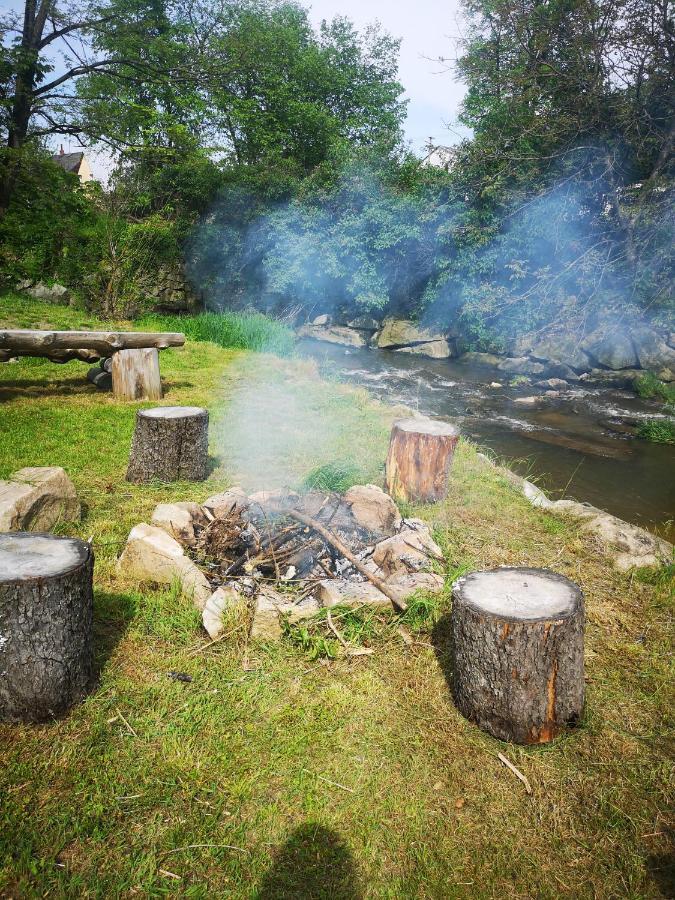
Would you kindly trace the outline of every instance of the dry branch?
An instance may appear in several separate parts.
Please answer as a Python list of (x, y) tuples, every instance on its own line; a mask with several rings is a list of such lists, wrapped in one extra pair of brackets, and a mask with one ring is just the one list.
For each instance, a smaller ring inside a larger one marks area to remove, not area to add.
[(395, 608), (402, 612), (407, 610), (407, 605), (385, 581), (374, 574), (355, 556), (337, 536), (333, 534), (321, 524), (305, 514), (293, 509), (282, 510), (282, 514), (292, 518), (310, 528), (322, 537), (324, 541), (333, 547), (379, 590), (390, 599)]

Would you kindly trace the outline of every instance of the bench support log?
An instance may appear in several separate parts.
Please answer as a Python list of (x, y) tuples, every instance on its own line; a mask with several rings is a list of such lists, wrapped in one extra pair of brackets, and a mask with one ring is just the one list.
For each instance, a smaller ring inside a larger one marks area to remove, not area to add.
[(112, 358), (112, 382), (114, 398), (121, 400), (158, 400), (162, 398), (162, 393), (159, 364), (159, 357), (157, 349), (152, 348), (122, 350), (115, 353)]

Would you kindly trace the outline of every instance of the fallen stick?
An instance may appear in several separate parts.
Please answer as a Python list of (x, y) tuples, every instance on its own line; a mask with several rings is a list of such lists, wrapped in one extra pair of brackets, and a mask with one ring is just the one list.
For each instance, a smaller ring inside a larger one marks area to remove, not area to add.
[(281, 514), (292, 518), (313, 530), (323, 538), (329, 544), (333, 547), (379, 590), (390, 599), (395, 608), (402, 612), (407, 610), (407, 605), (386, 582), (369, 571), (365, 565), (350, 551), (340, 539), (315, 520), (305, 514), (293, 509), (284, 509)]
[(532, 790), (528, 780), (525, 775), (500, 752), (497, 754), (500, 761), (523, 783), (527, 794), (531, 794)]

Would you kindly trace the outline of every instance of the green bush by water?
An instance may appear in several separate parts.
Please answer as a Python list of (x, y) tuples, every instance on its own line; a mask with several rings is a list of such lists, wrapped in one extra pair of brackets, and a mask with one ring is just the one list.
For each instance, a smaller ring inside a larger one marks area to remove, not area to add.
[(645, 374), (637, 377), (634, 381), (634, 388), (638, 395), (644, 399), (660, 399), (669, 404), (675, 404), (675, 384), (667, 384), (661, 381), (652, 372), (645, 372)]
[(181, 332), (185, 333), (188, 339), (200, 341), (209, 341), (227, 349), (245, 349), (282, 355), (290, 355), (294, 348), (295, 338), (292, 329), (282, 322), (258, 313), (225, 312), (219, 313), (204, 313), (192, 316), (184, 315), (163, 315), (155, 314), (147, 316), (138, 322), (139, 326), (160, 330)]
[(668, 444), (675, 444), (675, 420), (671, 419), (650, 419), (640, 426), (637, 432), (637, 436), (642, 439), (655, 443)]

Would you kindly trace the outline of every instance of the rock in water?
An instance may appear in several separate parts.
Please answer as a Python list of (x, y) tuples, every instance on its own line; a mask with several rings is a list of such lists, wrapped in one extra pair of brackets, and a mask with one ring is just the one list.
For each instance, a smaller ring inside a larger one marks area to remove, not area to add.
[(68, 522), (79, 521), (81, 512), (80, 505), (74, 485), (62, 467), (27, 467), (12, 474), (9, 482), (0, 482), (0, 532), (15, 531), (50, 531), (59, 521)]
[(401, 320), (393, 318), (386, 318), (383, 322), (381, 330), (377, 336), (377, 346), (381, 349), (396, 349), (418, 344), (425, 344), (437, 342), (447, 342), (444, 334), (423, 327), (409, 320)]

